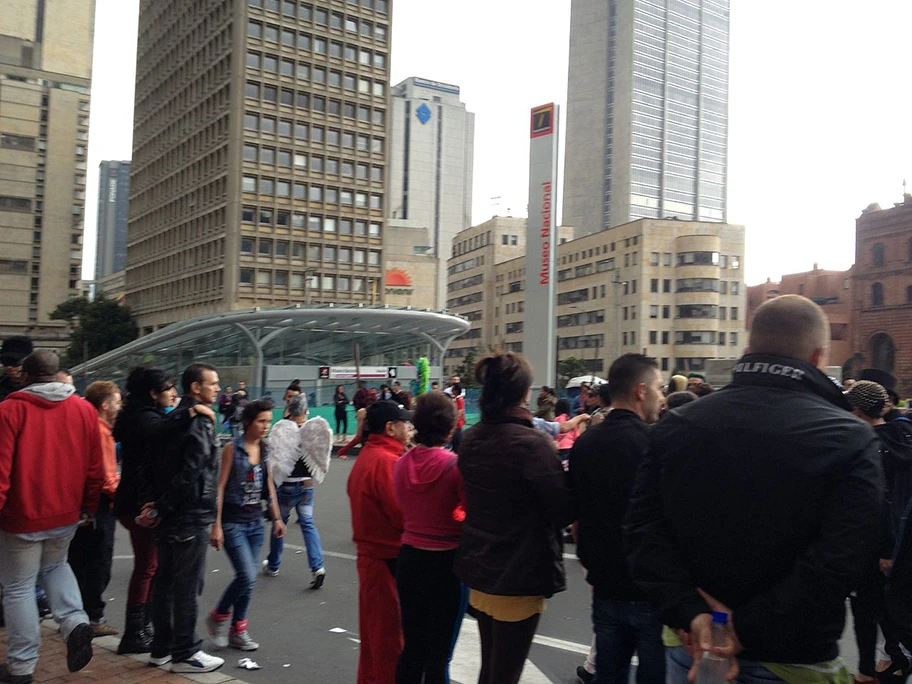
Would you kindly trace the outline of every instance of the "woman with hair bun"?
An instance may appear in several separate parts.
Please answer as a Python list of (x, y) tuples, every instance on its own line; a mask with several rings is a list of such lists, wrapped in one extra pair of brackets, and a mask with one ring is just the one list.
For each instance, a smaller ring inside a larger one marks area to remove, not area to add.
[(462, 527), (460, 548), (455, 565), (456, 574), (470, 589), (469, 603), (480, 628), (482, 658), (481, 684), (517, 684), (547, 598), (566, 588), (560, 530), (574, 520), (571, 498), (553, 438), (533, 428), (532, 416), (526, 405), (533, 379), (532, 367), (521, 355), (509, 352), (489, 355), (479, 361), (473, 372), (482, 389), (479, 403), (482, 420), (464, 433), (459, 451), (458, 466), (464, 482), (466, 517)]

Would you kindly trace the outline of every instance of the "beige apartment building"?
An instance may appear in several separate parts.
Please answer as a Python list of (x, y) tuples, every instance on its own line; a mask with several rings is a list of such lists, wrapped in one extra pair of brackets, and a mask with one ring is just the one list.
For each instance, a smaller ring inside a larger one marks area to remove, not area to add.
[(236, 0), (214, 0), (204, 3), (179, 0), (141, 0), (127, 268), (127, 302), (137, 314), (143, 333), (193, 316), (227, 310), (304, 303), (380, 303), (384, 290), (382, 275), (384, 227), (391, 2), (387, 0)]
[(80, 293), (95, 4), (93, 0), (4, 0), (0, 14), (0, 338), (25, 332), (43, 347), (66, 347), (69, 333), (64, 322), (50, 320), (49, 315), (61, 302)]
[[(526, 245), (526, 218), (496, 217), (460, 232), (453, 239), (452, 256), (447, 263), (447, 310), (463, 315), (472, 323), (470, 330), (450, 345), (445, 362), (446, 370), (459, 365), (470, 350), (486, 350), (504, 341), (499, 337), (504, 326), (499, 320), (506, 309), (502, 301), (503, 295), (499, 294), (500, 286), (501, 264), (517, 262), (516, 268), (521, 268)], [(558, 242), (565, 242), (572, 238), (573, 228), (559, 227)]]
[[(707, 222), (643, 219), (574, 240), (564, 240), (563, 227), (557, 253), (557, 317), (555, 329), (559, 359), (579, 358), (595, 373), (604, 373), (619, 354), (638, 351), (657, 358), (663, 373), (701, 371), (709, 358), (738, 358), (744, 347), (745, 288), (743, 278), (744, 226)], [(453, 299), (452, 289), (449, 309), (473, 319), (473, 329), (465, 336), (454, 341), (447, 354), (445, 374), (461, 363), (469, 350), (483, 351), (493, 347), (522, 352), (524, 319), (524, 264), (521, 247), (518, 254), (489, 252), (479, 271), (471, 271), (480, 283), (491, 283)], [(450, 259), (449, 286), (470, 275), (452, 272), (465, 259), (457, 255)], [(469, 235), (473, 240), (484, 224), (457, 235), (457, 246)], [(504, 231), (493, 231), (490, 240), (502, 244)], [(524, 234), (525, 219), (511, 219), (522, 224), (515, 231)], [(473, 298), (471, 304), (461, 299), (466, 296)]]

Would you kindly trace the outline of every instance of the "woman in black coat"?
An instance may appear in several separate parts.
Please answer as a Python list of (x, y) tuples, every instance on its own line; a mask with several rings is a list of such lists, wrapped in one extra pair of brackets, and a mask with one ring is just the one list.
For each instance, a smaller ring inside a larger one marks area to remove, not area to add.
[(482, 650), (482, 669), (479, 684), (514, 684), (519, 681), (546, 599), (566, 587), (560, 529), (573, 521), (571, 497), (553, 438), (534, 429), (531, 412), (526, 407), (533, 378), (531, 366), (521, 355), (510, 352), (486, 357), (475, 368), (475, 377), (482, 386), (480, 401), (481, 421), (463, 434), (457, 464), (464, 480), (466, 518), (463, 524), (460, 549), (455, 566), (456, 573), (469, 588), (471, 611), (478, 621)]

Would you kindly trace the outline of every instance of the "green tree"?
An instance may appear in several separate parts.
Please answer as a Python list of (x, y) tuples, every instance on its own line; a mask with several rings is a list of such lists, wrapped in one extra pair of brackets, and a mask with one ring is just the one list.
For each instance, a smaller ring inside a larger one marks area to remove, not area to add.
[(561, 388), (565, 387), (567, 383), (571, 378), (590, 374), (584, 360), (574, 357), (569, 357), (558, 362), (558, 377), (560, 382)]
[(477, 387), (473, 374), (474, 367), (477, 359), (477, 353), (473, 348), (466, 353), (462, 363), (455, 368), (453, 374), (460, 377), (463, 388), (472, 388)]
[(102, 294), (92, 301), (85, 297), (72, 298), (60, 304), (50, 315), (51, 319), (68, 321), (72, 330), (69, 346), (63, 362), (69, 366), (77, 365), (87, 360), (117, 348), (135, 339), (138, 335), (138, 328), (129, 308), (107, 298)]

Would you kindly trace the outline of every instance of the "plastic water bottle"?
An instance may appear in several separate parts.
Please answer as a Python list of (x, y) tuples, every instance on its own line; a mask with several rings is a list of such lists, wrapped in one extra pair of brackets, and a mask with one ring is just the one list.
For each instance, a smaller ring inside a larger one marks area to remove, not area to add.
[[(707, 650), (703, 655), (696, 674), (695, 684), (727, 684), (726, 678), (729, 668), (728, 660)], [(728, 621), (728, 614), (720, 611), (712, 611), (712, 640), (713, 646), (722, 647), (726, 646), (726, 629)]]

